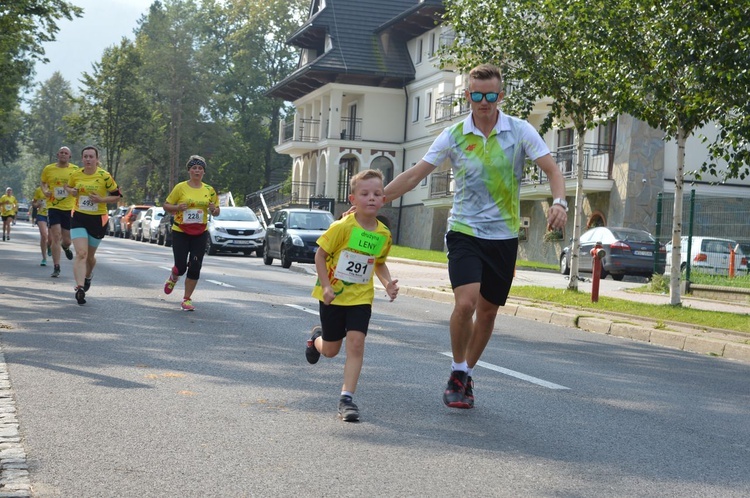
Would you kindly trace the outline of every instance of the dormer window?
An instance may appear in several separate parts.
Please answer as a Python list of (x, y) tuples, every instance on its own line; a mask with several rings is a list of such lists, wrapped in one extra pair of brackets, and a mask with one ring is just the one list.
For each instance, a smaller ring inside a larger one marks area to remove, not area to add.
[(326, 52), (330, 51), (333, 47), (332, 40), (329, 34), (325, 34), (325, 40), (324, 51)]

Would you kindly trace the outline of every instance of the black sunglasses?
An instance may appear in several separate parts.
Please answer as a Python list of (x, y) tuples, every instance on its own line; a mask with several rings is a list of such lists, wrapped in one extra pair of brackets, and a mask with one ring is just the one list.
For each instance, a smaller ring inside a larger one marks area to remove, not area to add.
[(470, 92), (470, 97), (473, 102), (477, 103), (481, 102), (483, 98), (489, 103), (494, 103), (498, 100), (499, 96), (499, 92), (489, 92), (485, 93), (479, 92)]

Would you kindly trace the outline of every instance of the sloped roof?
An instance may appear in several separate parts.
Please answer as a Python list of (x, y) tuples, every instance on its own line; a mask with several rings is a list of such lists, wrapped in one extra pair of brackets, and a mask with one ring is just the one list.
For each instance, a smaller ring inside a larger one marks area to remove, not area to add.
[[(286, 42), (299, 47), (316, 51), (320, 55), (314, 60), (310, 61), (270, 89), (266, 94), (290, 101), (295, 100), (328, 83), (336, 82), (360, 85), (399, 88), (414, 79), (415, 70), (406, 46), (406, 41), (433, 28), (436, 20), (443, 11), (442, 0), (326, 0), (324, 9), (315, 11), (319, 0), (313, 0), (311, 7), (311, 16)], [(332, 48), (324, 53), (326, 34), (330, 37)]]

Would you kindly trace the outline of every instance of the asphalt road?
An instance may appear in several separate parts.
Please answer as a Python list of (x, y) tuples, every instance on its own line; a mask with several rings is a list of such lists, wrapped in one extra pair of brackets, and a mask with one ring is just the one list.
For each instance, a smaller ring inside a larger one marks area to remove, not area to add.
[(161, 290), (171, 263), (171, 250), (145, 243), (105, 238), (87, 305), (79, 308), (73, 297), (71, 264), (64, 259), (61, 279), (50, 279), (51, 267), (39, 268), (35, 235), (31, 228), (17, 227), (12, 242), (0, 246), (0, 344), (4, 353), (34, 497), (452, 496), (577, 497), (626, 496), (750, 496), (750, 412), (749, 365), (511, 317), (498, 317), (497, 329), (475, 374), (477, 405), (473, 411), (444, 408), (440, 396), (449, 372), (448, 305), (404, 295), (391, 304), (380, 293), (376, 298), (361, 380), (355, 399), (362, 412), (362, 423), (343, 423), (335, 416), (344, 358), (324, 359), (312, 367), (304, 360), (304, 341), (317, 319), (317, 306), (309, 294), (315, 278), (302, 267), (264, 266), (260, 258), (206, 256), (202, 278), (194, 297), (195, 313), (179, 311), (182, 281), (170, 297)]

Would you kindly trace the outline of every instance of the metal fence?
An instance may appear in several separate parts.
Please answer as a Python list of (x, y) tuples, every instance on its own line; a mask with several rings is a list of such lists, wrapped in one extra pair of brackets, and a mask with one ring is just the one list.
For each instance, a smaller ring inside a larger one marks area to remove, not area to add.
[[(750, 270), (747, 262), (750, 257), (750, 198), (742, 197), (721, 197), (699, 196), (692, 190), (683, 197), (682, 227), (681, 234), (685, 238), (681, 243), (683, 255), (682, 262), (687, 272), (686, 279), (690, 280), (690, 270), (727, 275), (729, 264), (737, 244), (741, 253), (730, 266), (740, 274), (747, 274)], [(671, 243), (673, 226), (674, 194), (659, 194), (657, 201), (656, 224), (653, 236), (661, 243), (666, 245)], [(704, 261), (693, 262), (694, 244), (702, 240), (707, 247), (696, 249), (701, 253), (705, 252)], [(722, 247), (709, 248), (710, 242), (715, 242)], [(710, 238), (725, 239), (720, 241), (705, 240)], [(711, 260), (712, 257), (720, 257), (721, 261)]]

